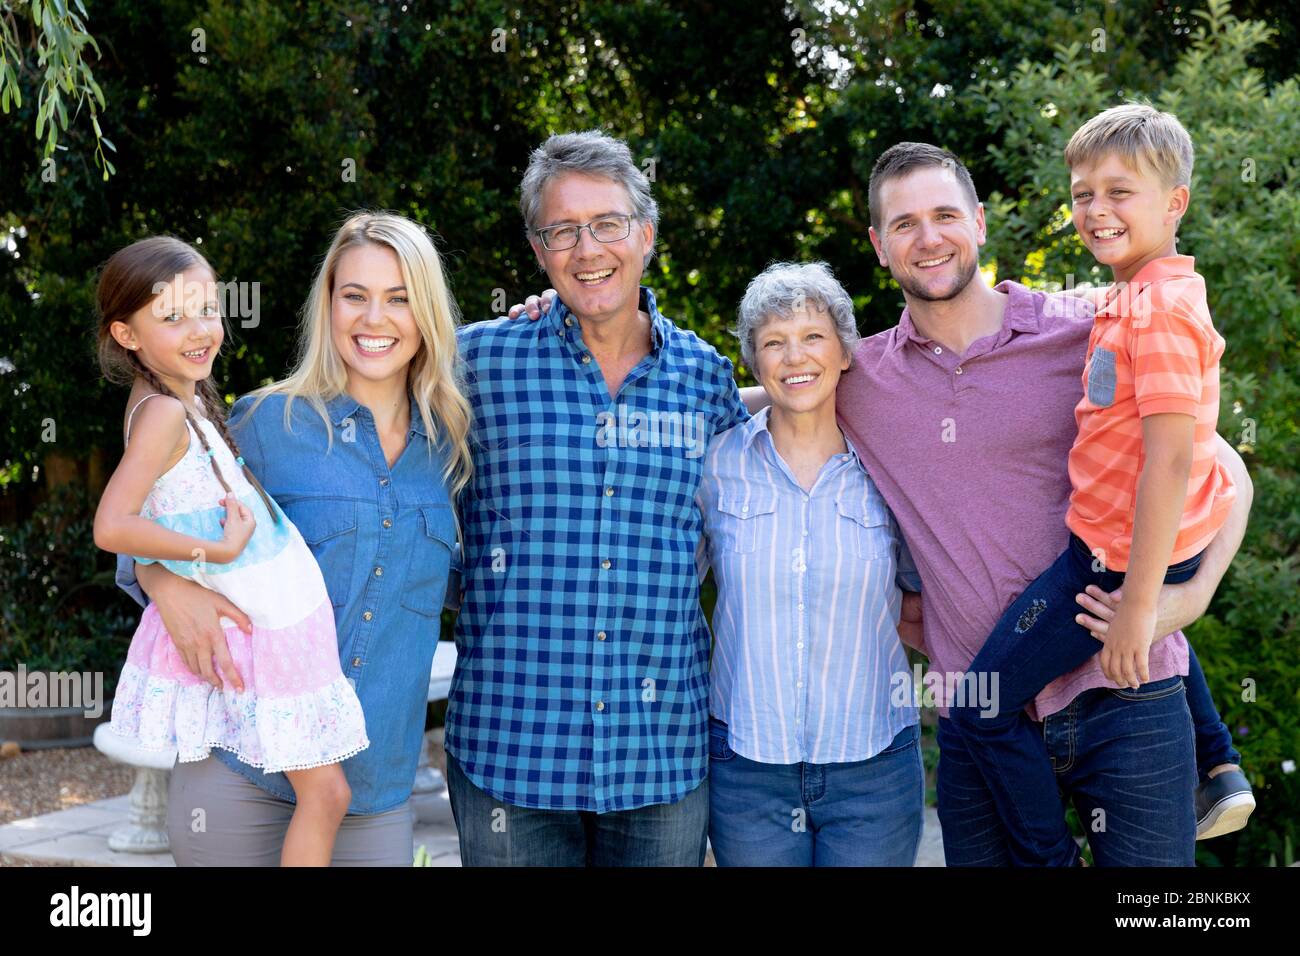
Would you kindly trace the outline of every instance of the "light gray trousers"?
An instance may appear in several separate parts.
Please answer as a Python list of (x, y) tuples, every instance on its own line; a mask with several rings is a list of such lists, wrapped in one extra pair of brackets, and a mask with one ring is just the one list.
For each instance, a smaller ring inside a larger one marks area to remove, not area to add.
[[(167, 828), (172, 854), (178, 866), (278, 867), (282, 845), (295, 804), (276, 798), (212, 756), (201, 761), (177, 763), (171, 771), (168, 802)], [(349, 814), (344, 818), (337, 835), (332, 858), (332, 866), (411, 866), (413, 858), (413, 814), (409, 801), (387, 812), (364, 815)]]

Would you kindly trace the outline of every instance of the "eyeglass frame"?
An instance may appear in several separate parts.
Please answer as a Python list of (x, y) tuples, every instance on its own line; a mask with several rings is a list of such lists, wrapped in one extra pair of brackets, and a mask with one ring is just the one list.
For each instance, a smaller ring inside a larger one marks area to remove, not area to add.
[[(533, 231), (547, 251), (566, 251), (575, 247), (580, 243), (582, 230), (586, 229), (595, 241), (604, 244), (610, 244), (627, 239), (631, 233), (631, 222), (640, 218), (636, 213), (617, 213), (599, 216), (585, 223), (576, 225), (575, 240), (572, 245), (556, 248), (549, 246), (546, 233), (563, 228), (569, 228), (575, 225), (571, 223), (562, 223), (540, 228)], [(627, 230), (624, 234), (616, 239), (602, 240), (595, 233), (592, 227), (594, 223), (613, 219), (625, 219)]]

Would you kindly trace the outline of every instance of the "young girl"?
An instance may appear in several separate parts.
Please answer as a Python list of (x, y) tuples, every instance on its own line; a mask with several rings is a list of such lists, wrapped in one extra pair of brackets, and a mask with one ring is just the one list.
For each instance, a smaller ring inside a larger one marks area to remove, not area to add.
[(361, 705), (340, 669), (333, 611), (319, 567), (296, 528), (248, 470), (225, 424), (224, 404), (210, 375), (224, 336), (213, 270), (195, 249), (172, 237), (152, 237), (132, 244), (109, 258), (97, 285), (98, 349), (101, 368), (110, 381), (132, 387), (125, 414), (125, 452), (101, 499), (93, 529), (98, 547), (135, 556), (138, 563), (158, 562), (233, 601), (252, 621), (251, 635), (228, 623), (224, 631), (237, 675), (218, 673), (225, 687), (220, 691), (194, 673), (174, 646), (154, 605), (147, 607), (130, 646), (113, 705), (110, 729), (148, 749), (176, 749), (179, 762), (203, 760), (213, 747), (228, 749), (249, 765), (287, 774), (296, 794), (296, 807), (281, 850), (281, 866), (329, 865), (337, 831), (352, 797), (340, 762), (369, 747)]

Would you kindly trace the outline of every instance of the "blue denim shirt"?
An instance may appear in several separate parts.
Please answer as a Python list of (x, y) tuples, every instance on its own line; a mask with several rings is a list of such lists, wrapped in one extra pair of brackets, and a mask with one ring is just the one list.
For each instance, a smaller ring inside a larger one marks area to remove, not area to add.
[[(327, 428), (307, 401), (294, 401), (291, 430), (284, 429), (284, 396), (271, 396), (250, 417), (251, 397), (236, 402), (231, 418), (233, 434), (250, 469), (297, 527), (320, 565), (334, 608), (342, 671), (355, 687), (365, 715), (370, 747), (342, 764), (353, 794), (349, 813), (371, 814), (393, 809), (409, 799), (423, 739), (428, 683), (456, 536), (449, 491), (441, 475), (445, 459), (438, 447), (429, 455), (429, 442), (413, 399), (407, 446), (391, 469), (387, 464), (370, 410), (345, 393), (325, 404), (333, 427), (333, 446), (327, 451)], [(293, 790), (283, 773), (267, 774), (243, 764), (230, 752), (214, 750), (215, 757), (273, 795), (292, 802)], [(143, 605), (146, 599), (135, 578), (133, 559), (119, 556), (117, 583)]]

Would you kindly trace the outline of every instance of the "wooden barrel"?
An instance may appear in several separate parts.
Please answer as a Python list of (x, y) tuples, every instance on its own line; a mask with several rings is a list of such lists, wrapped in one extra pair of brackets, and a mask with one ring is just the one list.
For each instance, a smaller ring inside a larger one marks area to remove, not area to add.
[(0, 741), (17, 741), (24, 750), (82, 747), (91, 745), (95, 727), (108, 720), (111, 714), (111, 700), (98, 718), (85, 717), (83, 708), (69, 707), (0, 707)]

